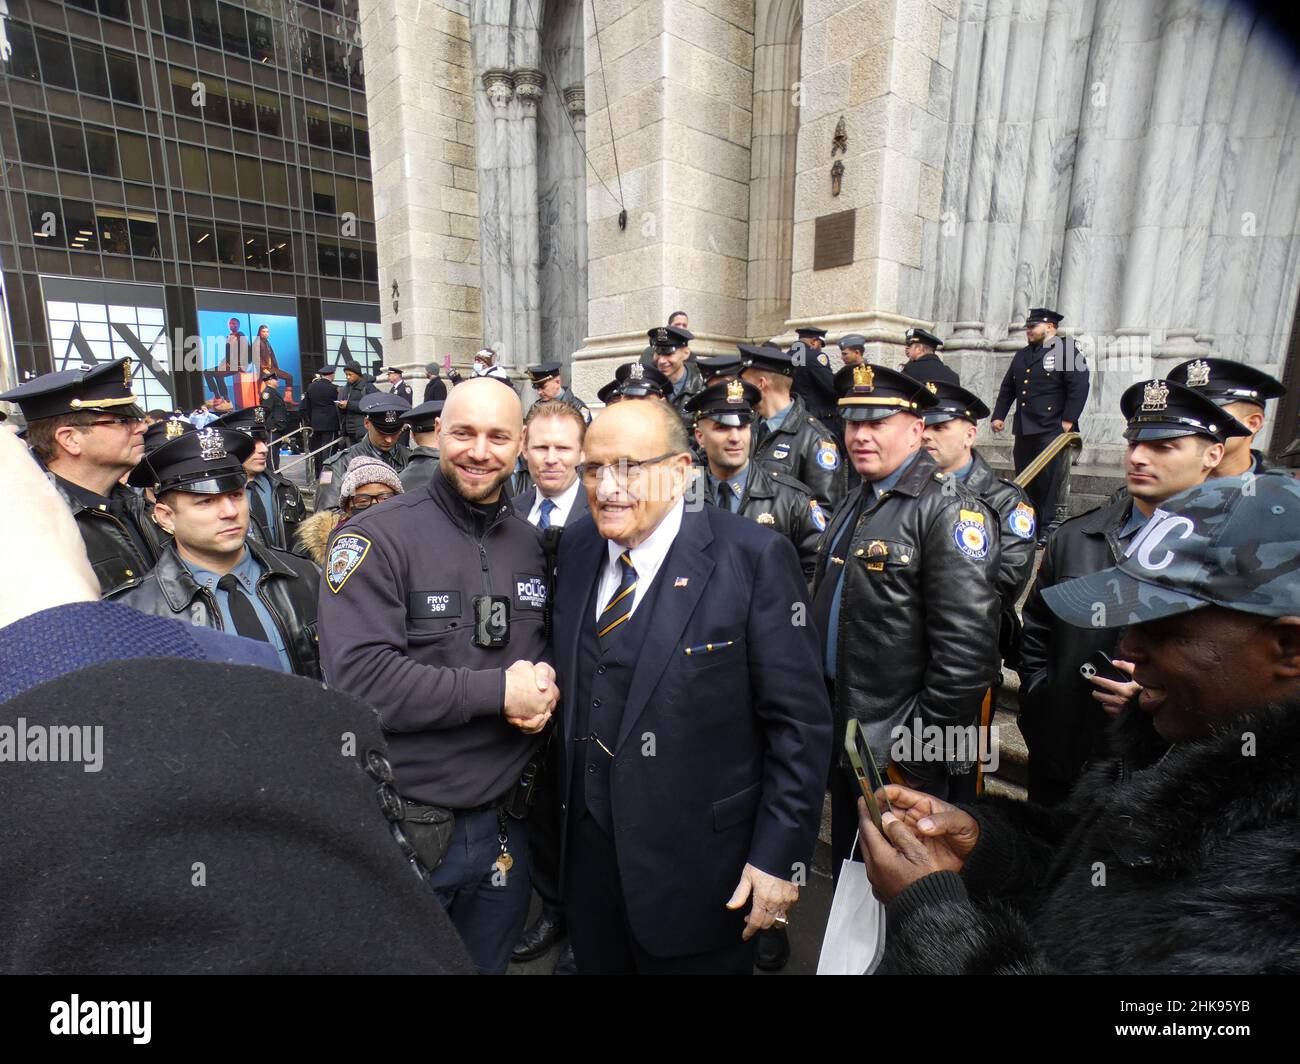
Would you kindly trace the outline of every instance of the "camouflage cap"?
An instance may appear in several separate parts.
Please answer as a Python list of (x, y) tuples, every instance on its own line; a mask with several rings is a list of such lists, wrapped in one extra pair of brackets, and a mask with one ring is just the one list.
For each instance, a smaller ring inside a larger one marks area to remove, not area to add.
[(1266, 616), (1300, 616), (1300, 483), (1287, 475), (1247, 475), (1215, 479), (1166, 500), (1136, 536), (1117, 566), (1043, 590), (1044, 599), (1056, 615), (1079, 628), (1114, 628), (1147, 622), (1213, 605)]

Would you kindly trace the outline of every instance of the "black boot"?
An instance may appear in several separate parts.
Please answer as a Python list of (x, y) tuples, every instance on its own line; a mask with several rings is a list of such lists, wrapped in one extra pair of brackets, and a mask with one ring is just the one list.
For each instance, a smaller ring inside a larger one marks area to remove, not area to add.
[(541, 956), (550, 950), (565, 935), (565, 922), (562, 912), (543, 907), (542, 912), (532, 926), (526, 929), (512, 952), (512, 961), (518, 963), (526, 962)]
[(783, 970), (789, 961), (790, 953), (790, 945), (786, 928), (773, 927), (760, 932), (755, 962), (756, 967), (765, 972), (777, 972)]

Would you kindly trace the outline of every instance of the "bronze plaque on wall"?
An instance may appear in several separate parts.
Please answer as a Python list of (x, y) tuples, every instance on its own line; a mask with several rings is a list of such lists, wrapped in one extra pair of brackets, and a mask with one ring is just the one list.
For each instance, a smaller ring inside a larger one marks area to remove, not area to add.
[(855, 209), (815, 218), (814, 259), (813, 270), (820, 270), (847, 265), (854, 261), (855, 239)]

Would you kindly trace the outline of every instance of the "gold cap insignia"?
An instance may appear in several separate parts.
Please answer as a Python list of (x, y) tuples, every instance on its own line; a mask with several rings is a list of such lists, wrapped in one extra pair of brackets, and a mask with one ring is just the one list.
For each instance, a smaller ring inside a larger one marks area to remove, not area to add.
[(1154, 380), (1147, 383), (1144, 389), (1141, 410), (1145, 412), (1160, 412), (1167, 409), (1169, 393), (1169, 389), (1166, 383), (1160, 380)]
[(198, 431), (198, 440), (200, 447), (200, 456), (203, 461), (214, 461), (228, 458), (221, 432), (214, 429), (208, 428)]
[(726, 390), (726, 401), (730, 404), (739, 404), (744, 402), (744, 384), (739, 380), (732, 380), (727, 383)]
[(165, 428), (165, 435), (167, 439), (174, 439), (184, 435), (184, 425), (181, 420), (175, 418), (171, 418), (167, 420)]
[(866, 364), (860, 364), (854, 367), (853, 374), (853, 387), (860, 388), (870, 391), (874, 389), (874, 372), (870, 366)]
[(1188, 387), (1199, 388), (1208, 385), (1210, 380), (1211, 367), (1206, 361), (1198, 359), (1190, 364), (1187, 368), (1186, 382)]
[(924, 383), (927, 390), (936, 395), (938, 391), (937, 382), (932, 381), (928, 381)]
[(132, 365), (129, 359), (123, 364), (124, 382), (124, 386), (129, 392), (132, 382)]

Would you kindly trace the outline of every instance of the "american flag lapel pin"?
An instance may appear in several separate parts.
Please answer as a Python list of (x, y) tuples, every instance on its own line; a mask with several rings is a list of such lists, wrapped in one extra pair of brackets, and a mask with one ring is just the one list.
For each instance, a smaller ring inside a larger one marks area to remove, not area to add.
[(688, 578), (684, 577), (677, 577), (674, 581), (673, 588), (685, 588), (688, 584)]

